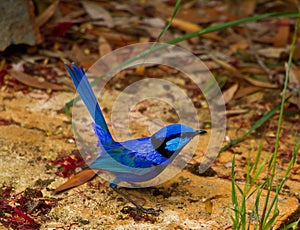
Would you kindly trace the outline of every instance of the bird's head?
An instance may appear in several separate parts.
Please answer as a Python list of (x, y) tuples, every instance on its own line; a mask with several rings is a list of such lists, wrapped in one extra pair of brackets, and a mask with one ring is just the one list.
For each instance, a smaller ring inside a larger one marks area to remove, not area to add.
[(151, 136), (151, 140), (152, 144), (157, 151), (163, 156), (168, 159), (175, 153), (177, 153), (196, 136), (199, 135), (204, 134), (207, 132), (204, 130), (196, 130), (188, 126), (181, 124), (173, 124), (164, 127), (157, 132)]

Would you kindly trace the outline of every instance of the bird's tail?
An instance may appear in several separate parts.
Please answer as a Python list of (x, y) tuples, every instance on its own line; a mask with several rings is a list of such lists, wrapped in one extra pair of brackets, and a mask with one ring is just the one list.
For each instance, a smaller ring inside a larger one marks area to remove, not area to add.
[(107, 125), (96, 98), (89, 82), (82, 67), (79, 66), (79, 67), (74, 64), (71, 65), (71, 67), (65, 64), (65, 66), (68, 72), (72, 79), (78, 93), (86, 106), (96, 125), (94, 128), (97, 135), (99, 139), (99, 141), (107, 143), (109, 142), (113, 142), (113, 140), (110, 133)]

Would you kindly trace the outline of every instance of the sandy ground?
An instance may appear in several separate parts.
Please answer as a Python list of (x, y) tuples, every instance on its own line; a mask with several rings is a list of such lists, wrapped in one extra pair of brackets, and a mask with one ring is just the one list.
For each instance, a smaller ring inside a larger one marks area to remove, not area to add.
[[(145, 207), (159, 208), (163, 211), (157, 216), (146, 215), (133, 212), (126, 213), (121, 211), (125, 206), (130, 204), (109, 188), (108, 183), (98, 176), (89, 183), (57, 195), (52, 194), (52, 190), (67, 180), (55, 174), (58, 166), (50, 163), (54, 160), (63, 155), (75, 156), (70, 153), (76, 149), (70, 119), (63, 111), (65, 103), (74, 97), (74, 92), (54, 92), (51, 96), (45, 92), (34, 90), (29, 93), (15, 92), (8, 92), (4, 90), (0, 94), (0, 102), (1, 118), (4, 122), (0, 127), (0, 183), (3, 188), (10, 186), (14, 188), (13, 193), (17, 194), (29, 188), (41, 190), (43, 198), (56, 204), (56, 206), (49, 209), (49, 213), (42, 215), (38, 213), (27, 214), (41, 224), (41, 229), (224, 229), (232, 225), (230, 217), (231, 209), (231, 185), (230, 181), (232, 150), (221, 154), (218, 158), (210, 171), (211, 175), (201, 176), (194, 174), (191, 165), (172, 179), (160, 186), (142, 189), (123, 189)], [(288, 180), (283, 194), (279, 200), (279, 206), (280, 214), (277, 220), (277, 226), (294, 214), (299, 207), (297, 198), (300, 190), (299, 172), (292, 175), (294, 180)], [(248, 140), (234, 147), (233, 151), (238, 152), (236, 159), (236, 174), (242, 187), (245, 173), (246, 158), (249, 151), (253, 154), (257, 151), (260, 139), (252, 135)], [(280, 145), (283, 149), (290, 148), (294, 142), (294, 131), (300, 128), (298, 124), (293, 121), (288, 121), (284, 124), (289, 131)], [(242, 130), (236, 131), (238, 124), (233, 118), (228, 121), (228, 135), (232, 138), (237, 137)], [(280, 178), (287, 163), (283, 161), (278, 167), (278, 178)], [(196, 152), (203, 152), (203, 146), (199, 144)], [(190, 162), (194, 165), (197, 161), (197, 156)], [(112, 102), (105, 101), (103, 107)], [(268, 155), (267, 149), (261, 154)], [(246, 121), (251, 114), (244, 116)], [(268, 135), (272, 136), (274, 132), (269, 131)], [(254, 203), (254, 198), (250, 198), (250, 202)], [(299, 160), (295, 166), (299, 168)], [(266, 195), (264, 191), (261, 200)], [(204, 138), (203, 143), (209, 141)]]

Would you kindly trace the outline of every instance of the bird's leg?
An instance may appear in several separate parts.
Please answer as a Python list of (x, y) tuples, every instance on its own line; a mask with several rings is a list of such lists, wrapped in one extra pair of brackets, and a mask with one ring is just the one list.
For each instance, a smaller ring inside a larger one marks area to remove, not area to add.
[(130, 202), (135, 206), (137, 210), (139, 210), (144, 213), (149, 214), (156, 215), (160, 212), (162, 212), (163, 211), (159, 209), (157, 210), (156, 210), (152, 208), (145, 208), (140, 205), (127, 195), (124, 193), (119, 189), (118, 189), (116, 184), (112, 183), (110, 183), (110, 187), (120, 195), (124, 198), (128, 200)]

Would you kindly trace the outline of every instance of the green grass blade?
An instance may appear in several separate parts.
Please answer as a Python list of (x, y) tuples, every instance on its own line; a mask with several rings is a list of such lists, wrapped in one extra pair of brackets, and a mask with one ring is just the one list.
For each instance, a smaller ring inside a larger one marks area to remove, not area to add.
[[(300, 20), (300, 14), (298, 11), (298, 17), (296, 21), (291, 50), (289, 54), (288, 65), (285, 78), (284, 86), (282, 94), (282, 98), (280, 106), (280, 112), (278, 122), (278, 126), (276, 134), (275, 150), (273, 152), (271, 160), (269, 164), (269, 168), (271, 171), (271, 175), (268, 179), (268, 191), (266, 199), (264, 208), (261, 219), (261, 227), (264, 228), (267, 224), (269, 227), (269, 221), (267, 221), (271, 212), (274, 207), (274, 216), (278, 208), (278, 199), (279, 193), (284, 184), (287, 177), (296, 159), (291, 160), (287, 169), (285, 172), (285, 175), (279, 186), (277, 186), (275, 197), (273, 198), (269, 207), (268, 206), (268, 202), (271, 190), (271, 187), (276, 175), (276, 162), (279, 146), (279, 140), (283, 118), (284, 106), (286, 99), (287, 85), (288, 87), (290, 68), (291, 70), (292, 59), (294, 52), (297, 39), (297, 34), (299, 26)], [(292, 158), (296, 157), (294, 153)]]
[(296, 226), (297, 228), (299, 223), (300, 225), (300, 217), (298, 220), (288, 225), (283, 227), (282, 230), (285, 230), (296, 229)]
[(261, 156), (263, 145), (263, 137), (260, 142), (259, 148), (257, 154), (253, 165), (251, 169), (251, 172), (256, 172), (257, 167), (258, 167), (259, 160)]
[(175, 6), (170, 20), (163, 30), (159, 35), (156, 40), (157, 41), (159, 41), (162, 36), (167, 32), (172, 23), (172, 22), (176, 15), (178, 10), (181, 3), (181, 0), (177, 0), (177, 1)]
[(255, 192), (260, 190), (263, 189), (264, 185), (265, 187), (266, 182), (265, 182), (261, 184), (254, 189), (253, 188), (253, 192), (252, 190), (250, 194), (248, 194), (247, 199), (248, 199), (253, 196), (253, 195)]
[(236, 187), (235, 178), (235, 171), (234, 173), (235, 167), (235, 155), (233, 155), (232, 165), (231, 174), (231, 184), (232, 190), (231, 195), (233, 207), (232, 209), (234, 213), (234, 215), (231, 215), (231, 217), (233, 224), (233, 229), (238, 229), (238, 228), (240, 221), (240, 220), (239, 205), (237, 197)]
[(279, 214), (279, 211), (276, 209), (274, 212), (273, 216), (271, 216), (273, 217), (269, 219), (267, 223), (263, 228), (263, 230), (267, 230), (271, 229), (271, 227), (275, 222), (275, 220)]
[(293, 154), (288, 166), (285, 172), (284, 176), (279, 185), (277, 184), (276, 192), (274, 198), (273, 198), (271, 203), (265, 215), (267, 219), (268, 215), (269, 216), (274, 206), (276, 210), (278, 208), (278, 197), (281, 190), (284, 185), (293, 166), (295, 164), (297, 153), (300, 148), (300, 140), (295, 146), (293, 150)]

